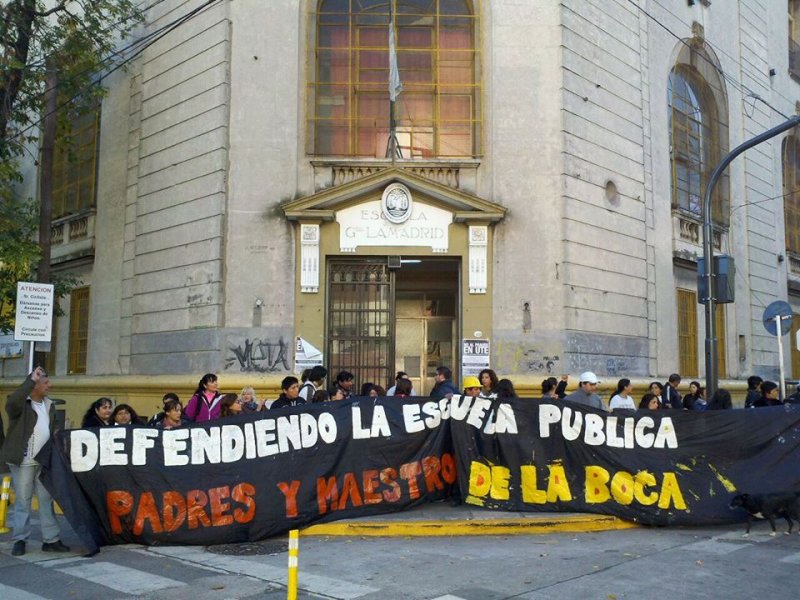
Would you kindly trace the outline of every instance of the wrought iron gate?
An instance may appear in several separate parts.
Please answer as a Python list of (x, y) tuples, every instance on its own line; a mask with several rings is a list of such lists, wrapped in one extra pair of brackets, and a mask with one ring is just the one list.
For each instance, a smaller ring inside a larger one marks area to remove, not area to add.
[(372, 382), (385, 387), (393, 379), (394, 353), (394, 273), (389, 268), (386, 260), (372, 259), (367, 261), (330, 261), (328, 267), (328, 305), (327, 324), (328, 362), (330, 370), (329, 381), (333, 382), (337, 373), (344, 369), (355, 374), (355, 394), (365, 382)]

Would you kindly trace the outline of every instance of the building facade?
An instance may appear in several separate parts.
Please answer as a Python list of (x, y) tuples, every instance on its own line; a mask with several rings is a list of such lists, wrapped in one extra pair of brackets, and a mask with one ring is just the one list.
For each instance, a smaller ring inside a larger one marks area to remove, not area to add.
[[(666, 3), (647, 0), (394, 0), (394, 44), (402, 90), (393, 106), (398, 152), (391, 152), (389, 0), (275, 0), (256, 2), (166, 0), (150, 8), (141, 36), (164, 26), (206, 3), (201, 11), (145, 49), (123, 72), (114, 73), (96, 119), (82, 122), (83, 162), (64, 163), (52, 234), (54, 269), (80, 276), (82, 283), (64, 302), (49, 360), (58, 375), (284, 374), (295, 370), (295, 358), (355, 372), (357, 380), (388, 384), (397, 370), (408, 371), (418, 392), (428, 393), (436, 365), (447, 364), (461, 375), (464, 365), (488, 362), (502, 377), (535, 377), (592, 370), (607, 377), (657, 378), (679, 370), (687, 379), (704, 375), (703, 305), (698, 304), (697, 260), (702, 254), (702, 199), (709, 174), (728, 150), (796, 114), (800, 85), (800, 7), (795, 0), (685, 1)], [(777, 343), (761, 324), (765, 306), (785, 299), (800, 313), (800, 134), (788, 134), (757, 146), (732, 163), (713, 195), (714, 247), (735, 258), (735, 302), (719, 306), (720, 375), (734, 380), (754, 373), (777, 378)], [(793, 342), (785, 347), (786, 372), (800, 378), (800, 362)], [(23, 373), (24, 360), (4, 360), (5, 376)], [(35, 196), (37, 175), (31, 166), (27, 190)]]

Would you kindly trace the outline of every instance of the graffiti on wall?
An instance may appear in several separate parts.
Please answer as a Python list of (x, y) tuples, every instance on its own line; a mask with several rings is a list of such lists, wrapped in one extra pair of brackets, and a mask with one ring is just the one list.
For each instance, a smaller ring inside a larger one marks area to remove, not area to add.
[(561, 360), (558, 355), (548, 356), (543, 356), (536, 350), (525, 350), (523, 353), (523, 365), (526, 370), (537, 373), (541, 373), (545, 372), (551, 374), (556, 373)]
[(288, 356), (290, 347), (281, 335), (277, 341), (271, 341), (259, 338), (246, 338), (236, 346), (229, 345), (230, 353), (226, 359), (225, 370), (237, 365), (242, 372), (265, 372), (286, 371), (290, 369)]

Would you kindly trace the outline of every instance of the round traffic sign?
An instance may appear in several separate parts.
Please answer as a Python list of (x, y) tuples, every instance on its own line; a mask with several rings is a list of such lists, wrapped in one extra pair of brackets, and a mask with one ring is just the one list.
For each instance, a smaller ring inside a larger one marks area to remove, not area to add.
[(791, 306), (787, 302), (778, 300), (773, 302), (765, 309), (762, 320), (765, 327), (770, 334), (776, 336), (778, 335), (777, 323), (780, 323), (781, 336), (788, 334), (791, 329), (793, 313)]

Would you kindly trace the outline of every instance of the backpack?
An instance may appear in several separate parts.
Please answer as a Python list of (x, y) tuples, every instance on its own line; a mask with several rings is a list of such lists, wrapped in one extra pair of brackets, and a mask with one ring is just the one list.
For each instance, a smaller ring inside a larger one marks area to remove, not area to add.
[[(313, 383), (306, 381), (302, 386), (299, 393), (299, 397), (305, 399), (306, 402), (310, 403), (313, 401), (313, 397), (316, 389)], [(307, 399), (303, 392), (308, 388)]]

